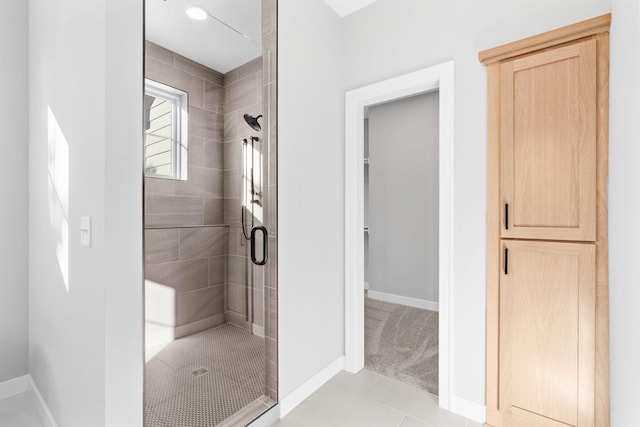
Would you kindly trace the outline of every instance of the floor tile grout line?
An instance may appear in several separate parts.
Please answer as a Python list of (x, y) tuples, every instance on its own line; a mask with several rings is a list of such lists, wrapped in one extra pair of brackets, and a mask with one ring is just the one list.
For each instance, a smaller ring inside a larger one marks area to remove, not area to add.
[[(422, 419), (418, 418), (414, 415), (411, 415), (402, 410), (391, 405), (380, 401), (368, 396), (363, 396), (361, 396), (370, 401), (378, 404), (382, 406), (400, 413), (406, 416), (406, 418), (410, 418), (419, 422), (425, 424), (430, 427), (433, 427), (429, 421)], [(436, 405), (433, 409), (437, 411), (447, 411)], [(408, 385), (398, 381), (392, 380), (399, 383), (403, 385)], [(416, 388), (417, 391), (424, 392), (424, 391)], [(467, 423), (465, 420), (465, 427)]]
[[(383, 403), (365, 396), (363, 396), (365, 399), (371, 402), (379, 405), (385, 408), (401, 414), (404, 415), (403, 421), (407, 417), (411, 418), (416, 419), (415, 417), (411, 416), (405, 412), (388, 404)], [(421, 420), (417, 420), (419, 421), (424, 423), (425, 422)]]
[(400, 422), (397, 426), (397, 427), (401, 427), (404, 422), (408, 417), (405, 413), (404, 416), (400, 421)]

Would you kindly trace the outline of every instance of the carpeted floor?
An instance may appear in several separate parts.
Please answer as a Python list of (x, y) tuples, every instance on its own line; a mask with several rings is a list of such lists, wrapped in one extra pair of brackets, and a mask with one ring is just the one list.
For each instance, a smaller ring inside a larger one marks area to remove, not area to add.
[(434, 394), (438, 394), (438, 313), (430, 311), (365, 298), (365, 366), (371, 370), (385, 376), (411, 385)]

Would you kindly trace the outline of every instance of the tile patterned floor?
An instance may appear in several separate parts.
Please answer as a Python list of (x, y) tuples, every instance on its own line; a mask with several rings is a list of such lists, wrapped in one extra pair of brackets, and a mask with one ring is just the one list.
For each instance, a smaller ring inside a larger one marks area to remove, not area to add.
[[(443, 410), (437, 406), (437, 396), (377, 374), (366, 369), (355, 375), (345, 372), (341, 372), (277, 423), (273, 427), (481, 427), (481, 425)], [(0, 427), (44, 427), (36, 411), (32, 396), (28, 392), (0, 401)], [(180, 365), (185, 372), (192, 366), (199, 365), (197, 356), (186, 354), (182, 356), (169, 352), (163, 356), (175, 366)], [(159, 417), (147, 407), (147, 426), (167, 426), (166, 420)], [(197, 420), (181, 421), (169, 425), (184, 427), (195, 427), (204, 425)], [(155, 367), (164, 375), (169, 375), (170, 380), (180, 384), (178, 379), (170, 376), (170, 372), (161, 365)], [(208, 387), (215, 382), (209, 379), (203, 382)], [(199, 341), (206, 341), (208, 337), (199, 337)], [(233, 336), (236, 331), (226, 331)], [(193, 404), (200, 405), (197, 399)], [(209, 410), (211, 406), (204, 405)]]
[(382, 376), (365, 369), (355, 375), (342, 371), (272, 427), (482, 427), (479, 424), (438, 408), (437, 396), (403, 383)]
[(5, 427), (43, 427), (43, 424), (36, 410), (35, 401), (33, 397), (30, 393), (26, 392), (0, 401), (0, 426)]
[(174, 341), (161, 351), (146, 364), (145, 405), (145, 427), (211, 427), (217, 425), (264, 394), (264, 340), (242, 329), (227, 324), (210, 330)]

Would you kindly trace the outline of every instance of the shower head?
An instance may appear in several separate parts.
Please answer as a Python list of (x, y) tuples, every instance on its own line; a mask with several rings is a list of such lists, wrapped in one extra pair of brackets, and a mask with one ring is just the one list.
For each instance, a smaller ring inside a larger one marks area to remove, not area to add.
[(249, 126), (256, 131), (261, 131), (261, 126), (258, 121), (259, 118), (264, 117), (261, 115), (257, 115), (259, 116), (254, 117), (248, 114), (244, 114), (244, 119)]

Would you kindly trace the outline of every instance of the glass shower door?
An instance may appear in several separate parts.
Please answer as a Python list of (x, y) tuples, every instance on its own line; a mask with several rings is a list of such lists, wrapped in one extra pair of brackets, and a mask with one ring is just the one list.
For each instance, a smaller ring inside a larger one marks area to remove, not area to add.
[[(146, 0), (145, 78), (154, 85), (181, 99), (170, 107), (157, 93), (145, 106), (145, 115), (153, 126), (153, 134), (143, 147), (156, 168), (145, 177), (145, 315), (146, 321), (145, 426), (203, 425), (212, 426), (249, 421), (277, 402), (277, 291), (276, 208), (277, 194), (276, 153), (276, 0), (236, 0), (223, 7), (208, 0), (195, 5), (187, 1)], [(164, 157), (175, 162), (166, 171), (180, 170), (171, 174), (159, 168)], [(165, 145), (174, 151), (163, 153)]]

